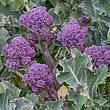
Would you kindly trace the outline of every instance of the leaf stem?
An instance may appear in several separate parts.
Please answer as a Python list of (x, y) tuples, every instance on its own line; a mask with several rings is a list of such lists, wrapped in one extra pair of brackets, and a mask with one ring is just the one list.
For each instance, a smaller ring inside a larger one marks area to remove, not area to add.
[(71, 68), (67, 63), (66, 61), (65, 61), (71, 72), (75, 79), (77, 83), (77, 84), (81, 85), (81, 84), (77, 78), (74, 72)]
[(59, 48), (58, 51), (55, 56), (55, 59), (57, 59), (61, 51), (61, 48)]
[(20, 77), (21, 79), (23, 75), (19, 72), (17, 70), (16, 73), (15, 71), (16, 75)]

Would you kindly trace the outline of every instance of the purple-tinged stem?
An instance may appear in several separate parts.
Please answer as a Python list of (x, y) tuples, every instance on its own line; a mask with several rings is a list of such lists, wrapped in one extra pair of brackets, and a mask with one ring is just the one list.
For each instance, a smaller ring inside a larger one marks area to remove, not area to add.
[(43, 54), (46, 64), (49, 66), (51, 74), (52, 73), (54, 73), (54, 71), (55, 65), (53, 60), (51, 56), (47, 47), (47, 46), (46, 42), (43, 42), (40, 46), (41, 53)]

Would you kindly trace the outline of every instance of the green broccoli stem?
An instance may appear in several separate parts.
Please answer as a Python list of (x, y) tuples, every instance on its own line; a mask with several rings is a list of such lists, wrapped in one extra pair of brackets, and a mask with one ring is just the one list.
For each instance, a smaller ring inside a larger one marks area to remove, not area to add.
[(15, 72), (18, 77), (22, 78), (23, 74), (19, 73), (21, 72), (16, 71)]

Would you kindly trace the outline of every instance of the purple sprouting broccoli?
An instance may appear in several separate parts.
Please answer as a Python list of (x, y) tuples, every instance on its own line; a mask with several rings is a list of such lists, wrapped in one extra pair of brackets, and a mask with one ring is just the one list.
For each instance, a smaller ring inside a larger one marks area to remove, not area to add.
[(31, 48), (29, 44), (26, 40), (26, 39), (21, 36), (17, 36), (19, 37), (14, 37), (9, 44), (6, 44), (3, 49), (2, 53), (6, 58), (6, 66), (11, 70), (15, 70), (21, 68), (21, 67), (26, 65), (30, 63), (32, 58), (35, 56), (35, 51)]
[(57, 36), (57, 39), (61, 42), (63, 42), (61, 43), (65, 46), (75, 46), (80, 48), (81, 46), (82, 48), (85, 42), (85, 39), (88, 32), (87, 33), (87, 28), (85, 26), (81, 27), (79, 23), (76, 19), (70, 19), (69, 22), (68, 22), (61, 28), (61, 32), (60, 30)]
[(23, 81), (31, 87), (33, 92), (37, 94), (39, 94), (43, 92), (44, 89), (45, 91), (47, 87), (48, 89), (48, 86), (51, 86), (53, 82), (55, 77), (54, 76), (53, 74), (49, 74), (49, 69), (47, 65), (45, 64), (33, 63), (29, 68), (27, 71), (27, 72), (22, 78)]
[(91, 60), (93, 64), (96, 68), (100, 67), (102, 65), (106, 64), (110, 64), (110, 46), (105, 44), (98, 46), (94, 45), (90, 47), (86, 48), (84, 53), (85, 53), (90, 56), (92, 60)]
[(46, 7), (40, 6), (37, 7), (32, 9), (31, 11), (24, 14), (20, 16), (19, 21), (20, 24), (27, 28), (29, 28), (36, 32), (38, 35), (38, 37), (45, 41), (51, 41), (53, 39), (53, 35), (50, 33), (49, 32), (48, 26), (50, 26), (50, 24), (51, 24), (53, 20), (52, 16), (49, 15), (47, 10)]
[(36, 45), (37, 36), (36, 35), (34, 32), (30, 32), (28, 35), (28, 36), (27, 40), (32, 48), (35, 49)]

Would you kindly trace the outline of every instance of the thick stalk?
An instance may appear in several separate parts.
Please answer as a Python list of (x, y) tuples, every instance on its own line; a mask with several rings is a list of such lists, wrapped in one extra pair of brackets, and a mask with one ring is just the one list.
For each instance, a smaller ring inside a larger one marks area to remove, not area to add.
[[(53, 60), (47, 47), (47, 46), (46, 42), (43, 42), (40, 46), (41, 53), (43, 54), (44, 58), (45, 61), (48, 66), (49, 66), (50, 72), (56, 76), (56, 73), (55, 75), (56, 72), (55, 73), (56, 66), (56, 64)], [(55, 85), (57, 86), (57, 90), (60, 86), (60, 85), (56, 78), (55, 79)]]
[(52, 73), (54, 73), (54, 71), (55, 65), (53, 60), (51, 56), (47, 47), (47, 46), (46, 42), (43, 42), (40, 46), (41, 53), (43, 54), (46, 64), (49, 66), (51, 74)]

